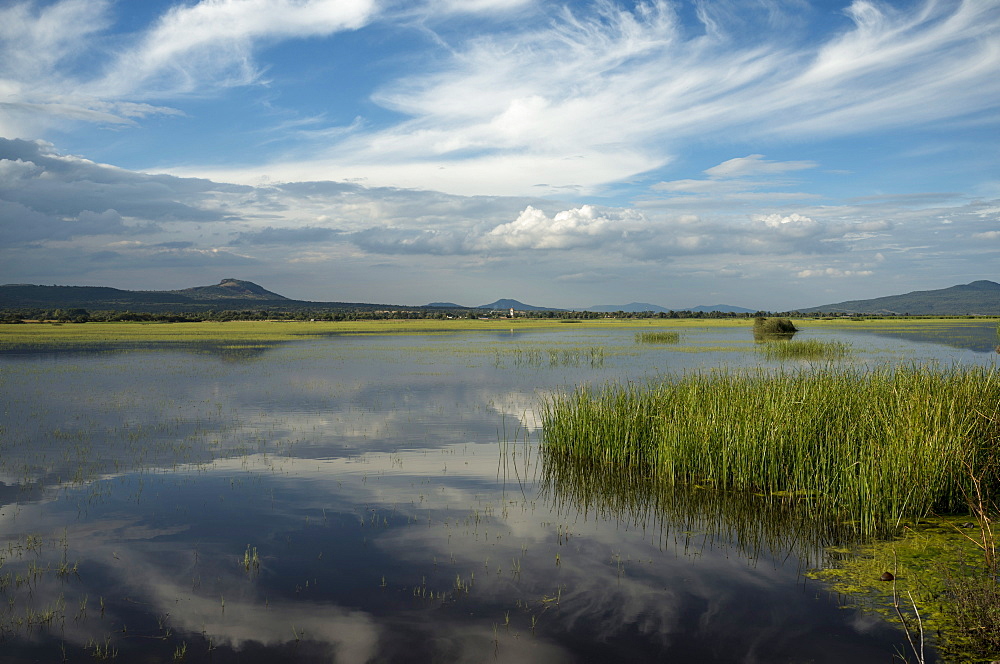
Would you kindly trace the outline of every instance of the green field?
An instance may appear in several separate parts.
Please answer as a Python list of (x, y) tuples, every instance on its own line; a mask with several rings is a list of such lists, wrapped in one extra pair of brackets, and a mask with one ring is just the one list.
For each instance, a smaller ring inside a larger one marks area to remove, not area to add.
[(578, 328), (620, 329), (673, 329), (707, 327), (750, 327), (751, 322), (743, 320), (682, 320), (606, 319), (571, 321), (556, 319), (525, 319), (459, 320), (403, 320), (338, 322), (274, 321), (195, 322), (187, 323), (39, 323), (0, 325), (0, 348), (24, 345), (178, 342), (277, 342), (313, 337), (343, 334), (399, 334), (488, 331), (561, 329), (571, 322)]

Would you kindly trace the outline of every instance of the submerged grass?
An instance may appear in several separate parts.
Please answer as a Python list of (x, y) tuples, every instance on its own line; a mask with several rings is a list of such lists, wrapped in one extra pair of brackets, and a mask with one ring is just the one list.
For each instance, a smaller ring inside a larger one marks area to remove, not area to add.
[(585, 459), (623, 469), (634, 468), (668, 482), (798, 497), (817, 516), (867, 536), (891, 531), (905, 520), (922, 516), (933, 510), (945, 512), (967, 508), (968, 468), (976, 468), (1000, 440), (1000, 375), (986, 367), (943, 369), (915, 366), (866, 371), (731, 372), (726, 370), (694, 373), (651, 386), (618, 385), (597, 391), (585, 387), (551, 400), (544, 411), (543, 449), (546, 454)]
[(651, 343), (672, 344), (679, 343), (680, 339), (680, 333), (671, 331), (665, 331), (663, 332), (650, 332), (636, 333), (635, 337), (636, 343)]
[[(897, 538), (863, 544), (856, 548), (831, 547), (827, 552), (828, 559), (822, 568), (807, 574), (826, 583), (834, 593), (849, 605), (877, 612), (890, 621), (899, 622), (904, 618), (913, 630), (916, 625), (918, 612), (926, 634), (934, 636), (935, 648), (948, 662), (986, 662), (1000, 657), (1000, 587), (994, 573), (985, 568), (975, 533), (976, 525), (964, 517), (933, 517), (903, 529)], [(883, 572), (890, 572), (894, 578), (891, 583), (882, 580)], [(896, 598), (905, 598), (900, 604), (901, 613), (896, 610)]]
[(805, 359), (811, 360), (824, 359), (841, 359), (851, 354), (851, 347), (849, 343), (834, 341), (825, 341), (812, 339), (801, 341), (764, 341), (757, 346), (758, 351), (768, 360)]
[(533, 368), (566, 366), (598, 368), (604, 366), (605, 352), (604, 347), (589, 347), (585, 348), (569, 348), (565, 349), (547, 348), (516, 348), (497, 350), (495, 354), (495, 366), (499, 368), (510, 366), (517, 367), (529, 367)]

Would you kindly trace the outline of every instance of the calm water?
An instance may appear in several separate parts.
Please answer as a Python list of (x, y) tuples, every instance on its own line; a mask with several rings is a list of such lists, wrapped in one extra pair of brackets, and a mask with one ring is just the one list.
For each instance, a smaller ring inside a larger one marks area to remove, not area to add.
[[(597, 331), (566, 325), (566, 331), (334, 337), (259, 348), (100, 349), (0, 354), (0, 662), (68, 661), (315, 662), (889, 662), (907, 647), (902, 633), (876, 616), (845, 609), (803, 571), (822, 562), (822, 550), (806, 535), (756, 532), (729, 509), (654, 506), (650, 500), (586, 498), (539, 480), (538, 405), (547, 394), (586, 382), (643, 381), (668, 372), (759, 364), (748, 329), (691, 329), (677, 346), (636, 345), (633, 330)], [(919, 337), (824, 331), (799, 335), (849, 341), (857, 352), (848, 363), (921, 362), (996, 364), (994, 324)]]

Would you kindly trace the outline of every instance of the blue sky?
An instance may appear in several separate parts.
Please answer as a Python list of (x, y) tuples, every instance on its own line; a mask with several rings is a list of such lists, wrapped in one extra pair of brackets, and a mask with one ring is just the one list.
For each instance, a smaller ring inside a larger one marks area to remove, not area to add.
[(504, 296), (543, 306), (575, 307), (643, 301), (675, 308), (724, 303), (776, 311), (1000, 278), (1000, 3), (995, 0), (584, 2), (532, 0), (144, 0), (6, 0), (0, 3), (0, 282), (173, 289), (241, 277), (296, 299), (418, 304), (442, 300), (477, 306)]

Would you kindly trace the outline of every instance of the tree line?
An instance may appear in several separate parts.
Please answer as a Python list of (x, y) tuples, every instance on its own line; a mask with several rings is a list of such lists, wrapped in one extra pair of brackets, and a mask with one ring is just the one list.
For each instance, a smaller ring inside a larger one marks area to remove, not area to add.
[[(288, 310), (259, 308), (192, 311), (162, 311), (154, 312), (123, 310), (90, 310), (82, 308), (15, 308), (0, 310), (0, 323), (19, 323), (27, 321), (53, 321), (67, 323), (106, 322), (185, 322), (261, 320), (335, 321), (475, 318), (506, 318), (509, 312), (478, 309), (446, 309), (424, 308), (382, 310), (360, 309), (300, 309)], [(633, 312), (619, 311), (609, 312), (542, 310), (540, 311), (515, 311), (516, 318), (574, 320), (615, 319), (749, 319), (764, 316), (784, 316), (817, 318), (846, 317), (844, 313), (826, 312), (743, 312), (701, 311)], [(848, 317), (858, 320), (884, 317), (868, 314), (853, 314)]]

